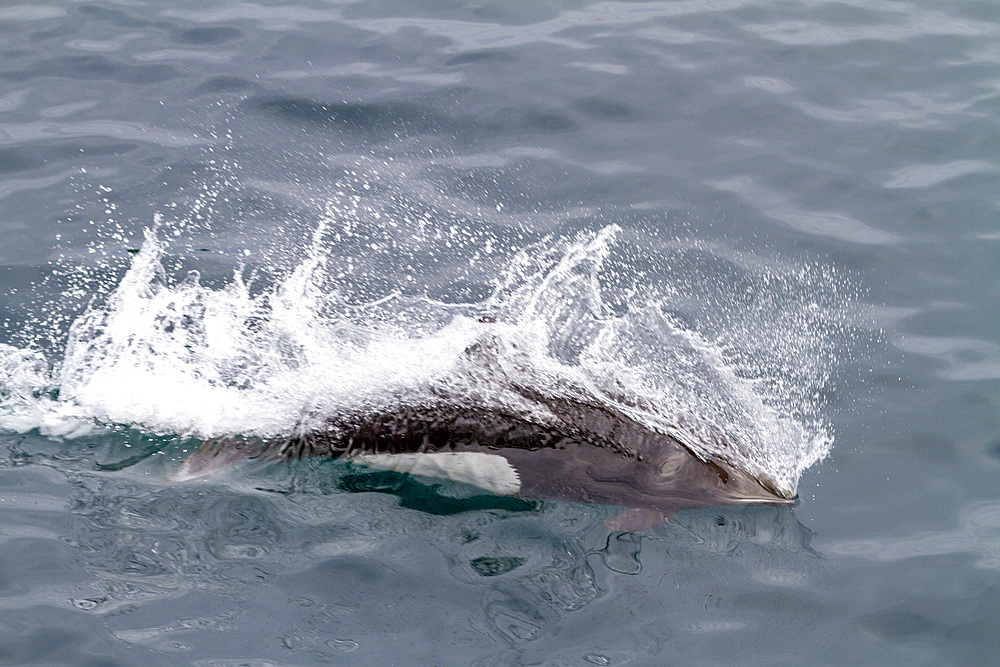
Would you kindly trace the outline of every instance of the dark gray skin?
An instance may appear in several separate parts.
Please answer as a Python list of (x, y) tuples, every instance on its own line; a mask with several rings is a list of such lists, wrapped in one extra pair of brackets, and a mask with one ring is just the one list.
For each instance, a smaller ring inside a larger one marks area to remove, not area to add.
[(663, 523), (679, 510), (730, 505), (791, 505), (797, 502), (723, 461), (701, 460), (674, 437), (651, 430), (609, 406), (564, 399), (543, 401), (556, 420), (544, 424), (511, 412), (437, 401), (424, 405), (411, 405), (375, 413), (339, 416), (329, 419), (324, 427), (289, 438), (268, 440), (228, 437), (207, 440), (183, 462), (171, 479), (179, 482), (208, 474), (244, 459), (287, 461), (309, 457), (352, 458), (360, 455), (447, 452), (479, 452), (503, 456), (520, 478), (519, 496), (622, 506), (630, 509), (604, 523), (610, 529), (625, 532), (645, 529)]

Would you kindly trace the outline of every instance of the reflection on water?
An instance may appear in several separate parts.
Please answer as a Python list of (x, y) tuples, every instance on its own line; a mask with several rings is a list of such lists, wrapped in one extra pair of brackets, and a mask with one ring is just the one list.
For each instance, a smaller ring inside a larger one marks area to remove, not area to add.
[[(75, 580), (72, 599), (48, 601), (103, 618), (113, 636), (127, 646), (166, 652), (194, 650), (201, 656), (232, 656), (224, 633), (239, 627), (247, 659), (276, 659), (292, 648), (318, 660), (333, 660), (349, 651), (365, 662), (393, 658), (415, 641), (419, 659), (434, 662), (448, 657), (441, 647), (456, 638), (466, 638), (462, 662), (494, 656), (531, 660), (578, 645), (565, 659), (627, 654), (616, 628), (602, 624), (592, 637), (566, 641), (578, 631), (580, 616), (620, 618), (643, 614), (678, 632), (684, 624), (682, 610), (700, 599), (710, 607), (739, 604), (738, 590), (776, 590), (795, 585), (814, 572), (822, 559), (810, 547), (811, 534), (788, 508), (723, 509), (680, 513), (670, 523), (644, 534), (609, 533), (599, 523), (619, 510), (613, 508), (462, 495), (463, 489), (386, 473), (360, 473), (348, 464), (325, 461), (259, 467), (228, 474), (226, 484), (209, 482), (168, 485), (146, 478), (152, 463), (116, 472), (58, 472), (46, 466), (31, 467), (61, 491), (42, 512), (40, 525), (53, 524), (68, 507), (68, 524), (50, 527), (36, 538), (68, 545)], [(737, 588), (723, 595), (717, 585), (729, 581)], [(742, 621), (747, 628), (761, 621), (750, 614)], [(678, 600), (677, 607), (662, 607), (669, 598)]]

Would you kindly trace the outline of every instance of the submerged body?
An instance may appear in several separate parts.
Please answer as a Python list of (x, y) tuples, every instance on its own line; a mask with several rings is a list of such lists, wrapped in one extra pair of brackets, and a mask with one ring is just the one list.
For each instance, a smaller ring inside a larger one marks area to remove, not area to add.
[(552, 418), (541, 420), (505, 411), (458, 405), (444, 401), (399, 407), (379, 412), (339, 416), (329, 419), (323, 426), (289, 438), (267, 440), (235, 437), (208, 440), (184, 461), (171, 479), (181, 481), (205, 475), (243, 459), (292, 460), (309, 457), (343, 458), (374, 468), (466, 482), (496, 494), (623, 506), (630, 509), (604, 523), (614, 530), (639, 530), (662, 523), (679, 510), (714, 506), (752, 504), (785, 505), (796, 502), (724, 462), (699, 459), (677, 439), (647, 428), (621, 412), (605, 405), (561, 399), (544, 402)]

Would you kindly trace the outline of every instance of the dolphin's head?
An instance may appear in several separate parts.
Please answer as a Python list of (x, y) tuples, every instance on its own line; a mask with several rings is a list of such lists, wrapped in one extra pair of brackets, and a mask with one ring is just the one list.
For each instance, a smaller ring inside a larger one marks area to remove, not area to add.
[[(755, 476), (720, 459), (702, 458), (675, 439), (659, 440), (656, 449), (648, 448), (643, 454), (643, 459), (649, 467), (637, 474), (637, 484), (652, 498), (661, 498), (664, 505), (669, 507), (680, 500), (679, 506), (688, 501), (693, 506), (707, 506), (711, 504), (794, 505), (798, 500), (794, 491), (783, 488), (772, 480)], [(651, 501), (652, 506), (659, 506), (659, 502)]]

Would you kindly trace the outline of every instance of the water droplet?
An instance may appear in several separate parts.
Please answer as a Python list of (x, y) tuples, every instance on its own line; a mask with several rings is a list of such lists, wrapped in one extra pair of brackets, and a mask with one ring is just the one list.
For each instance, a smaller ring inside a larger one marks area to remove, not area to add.
[(92, 610), (98, 607), (103, 600), (104, 599), (75, 598), (75, 599), (71, 600), (71, 604), (76, 607), (83, 610)]
[(336, 639), (327, 641), (326, 645), (336, 650), (346, 653), (352, 652), (359, 648), (359, 643), (355, 641), (347, 639), (348, 640), (342, 640)]

